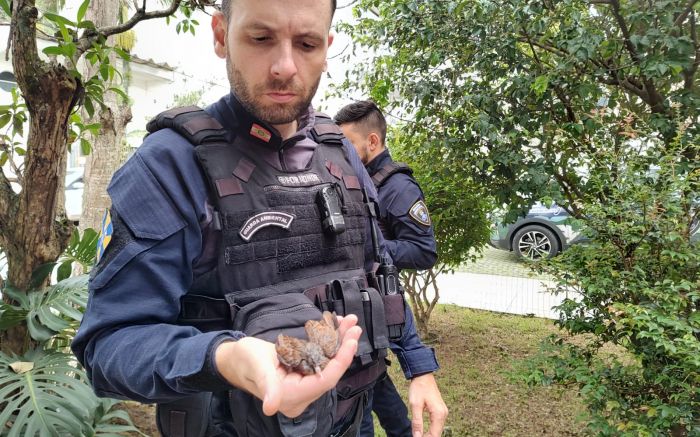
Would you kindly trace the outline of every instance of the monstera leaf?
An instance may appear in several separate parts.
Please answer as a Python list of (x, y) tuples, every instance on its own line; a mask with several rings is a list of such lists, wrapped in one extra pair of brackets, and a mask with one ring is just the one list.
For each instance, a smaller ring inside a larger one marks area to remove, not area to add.
[(0, 353), (0, 399), (3, 399), (3, 408), (0, 414), (0, 433), (9, 437), (22, 437), (70, 435), (74, 436), (85, 435), (87, 424), (94, 411), (97, 400), (90, 387), (83, 371), (75, 367), (75, 358), (71, 355), (55, 351), (46, 351), (35, 349), (20, 357)]
[(134, 425), (126, 411), (113, 408), (120, 402), (112, 399), (100, 399), (95, 396), (87, 381), (84, 371), (78, 367), (74, 356), (56, 351), (34, 350), (21, 357), (10, 356), (0, 353), (0, 397), (3, 401), (0, 417), (0, 435), (10, 437), (61, 436), (112, 437), (123, 436), (127, 431), (143, 435)]

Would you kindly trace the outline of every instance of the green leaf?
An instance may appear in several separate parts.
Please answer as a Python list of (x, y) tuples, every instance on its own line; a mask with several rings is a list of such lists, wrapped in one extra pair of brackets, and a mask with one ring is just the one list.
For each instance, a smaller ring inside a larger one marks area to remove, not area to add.
[(77, 13), (77, 21), (80, 22), (82, 21), (85, 15), (90, 3), (90, 0), (84, 0), (82, 4), (80, 6)]
[(13, 148), (16, 154), (17, 153), (18, 156), (24, 156), (26, 153), (25, 149), (21, 147), (17, 146)]
[(87, 97), (84, 100), (84, 106), (87, 113), (90, 118), (92, 118), (94, 114), (94, 107), (91, 98)]
[(66, 52), (64, 48), (61, 46), (50, 46), (43, 49), (42, 52), (49, 56), (66, 56)]
[[(37, 349), (18, 357), (10, 357), (0, 352), (0, 397), (5, 403), (0, 415), (0, 430), (3, 435), (11, 436), (25, 436), (84, 435), (83, 426), (95, 409), (98, 402), (89, 385), (84, 371), (74, 366), (75, 357), (71, 354)], [(16, 362), (25, 362), (33, 364), (32, 368), (22, 373), (17, 373), (11, 369), (10, 365)], [(11, 423), (11, 428), (6, 427)]]
[(129, 98), (127, 94), (121, 89), (116, 87), (112, 87), (108, 88), (108, 91), (111, 91), (119, 95), (124, 103), (128, 103), (129, 102)]
[(12, 114), (10, 113), (2, 113), (4, 114), (0, 115), (0, 129), (6, 126), (12, 119)]
[(66, 260), (59, 265), (57, 272), (57, 281), (61, 281), (70, 277), (72, 272), (72, 264), (73, 264), (71, 260)]
[(49, 12), (45, 12), (43, 16), (47, 19), (55, 23), (61, 27), (70, 26), (75, 27), (76, 23), (60, 15), (54, 14)]
[(81, 153), (85, 156), (86, 156), (90, 155), (92, 148), (91, 144), (87, 139), (83, 138), (80, 139)]
[(10, 17), (12, 15), (10, 5), (10, 1), (8, 0), (0, 0), (0, 7), (6, 16)]
[(33, 271), (28, 289), (33, 290), (39, 288), (49, 277), (53, 270), (56, 265), (56, 262), (50, 262), (41, 265)]
[(3, 151), (1, 152), (0, 153), (0, 167), (4, 166), (7, 162), (8, 158), (8, 156), (7, 152)]

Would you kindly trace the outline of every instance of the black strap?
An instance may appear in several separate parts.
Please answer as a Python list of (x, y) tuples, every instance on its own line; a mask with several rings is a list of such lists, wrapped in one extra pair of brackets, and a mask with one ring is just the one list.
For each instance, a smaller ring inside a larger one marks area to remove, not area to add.
[(319, 144), (322, 143), (329, 146), (342, 146), (342, 139), (345, 137), (340, 129), (330, 117), (325, 114), (318, 112), (314, 113), (315, 121), (314, 126), (311, 130), (311, 135), (315, 142)]
[(367, 288), (362, 290), (363, 292), (367, 292), (370, 298), (371, 310), (371, 320), (373, 336), (373, 344), (375, 349), (381, 349), (389, 347), (388, 333), (384, 307), (382, 298), (377, 290), (373, 288)]
[(227, 137), (227, 131), (216, 119), (197, 106), (188, 106), (170, 109), (159, 114), (147, 123), (147, 130), (149, 134), (165, 128), (169, 128), (174, 130), (184, 137), (195, 146), (207, 143), (218, 143), (225, 142)]
[[(369, 321), (364, 320), (364, 314), (362, 296), (361, 292), (356, 281), (341, 280), (337, 280), (332, 282), (331, 289), (334, 309), (342, 315), (351, 314), (355, 314), (358, 318), (358, 325), (366, 327)], [(367, 329), (363, 329), (358, 344), (358, 349), (356, 354), (361, 360), (363, 365), (371, 360), (372, 345), (367, 333)], [(342, 307), (343, 311), (337, 311)]]
[(407, 164), (399, 162), (392, 162), (387, 164), (378, 171), (371, 177), (376, 189), (383, 185), (390, 176), (396, 173), (404, 173), (411, 176), (413, 172), (411, 168)]

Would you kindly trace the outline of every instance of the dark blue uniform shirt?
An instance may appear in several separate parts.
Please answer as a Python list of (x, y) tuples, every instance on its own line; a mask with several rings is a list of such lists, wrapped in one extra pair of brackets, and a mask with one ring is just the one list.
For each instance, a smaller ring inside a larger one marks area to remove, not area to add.
[[(433, 230), (424, 201), (423, 193), (417, 183), (409, 174), (398, 172), (388, 177), (378, 189), (378, 202), (380, 214), (384, 226), (385, 247), (398, 269), (429, 269), (434, 265), (437, 259), (436, 244)], [(373, 176), (384, 167), (393, 162), (388, 149), (384, 151), (365, 166), (369, 174)], [(417, 211), (426, 214), (422, 217), (417, 215)]]
[[(221, 341), (240, 338), (245, 334), (233, 331), (202, 332), (191, 326), (177, 325), (181, 298), (190, 287), (197, 272), (210, 263), (216, 255), (211, 249), (211, 207), (208, 201), (207, 183), (190, 143), (173, 130), (164, 129), (149, 136), (123, 167), (115, 173), (108, 190), (112, 200), (113, 235), (102, 261), (94, 268), (87, 309), (72, 347), (79, 361), (85, 366), (97, 395), (132, 399), (144, 402), (163, 402), (200, 391), (220, 391), (228, 386), (213, 365), (213, 351)], [(404, 337), (391, 347), (399, 358), (406, 377), (433, 371), (438, 368), (433, 351), (422, 344), (417, 336), (411, 313), (407, 310), (407, 323)], [(308, 162), (316, 145), (308, 136), (314, 118), (311, 111), (300, 123), (300, 130), (284, 155), (265, 149), (258, 150), (271, 165), (279, 166), (282, 159), (288, 168)], [(206, 110), (232, 132), (236, 127), (236, 112), (242, 110), (233, 95), (227, 95)], [(353, 147), (346, 141), (348, 156), (363, 186), (368, 188), (372, 196), (377, 194)], [(366, 267), (371, 266), (371, 242), (367, 242)]]

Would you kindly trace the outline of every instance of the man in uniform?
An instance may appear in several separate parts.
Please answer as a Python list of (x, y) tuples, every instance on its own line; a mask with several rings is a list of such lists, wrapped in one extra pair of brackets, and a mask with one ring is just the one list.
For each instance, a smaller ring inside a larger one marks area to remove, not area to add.
[[(225, 60), (232, 92), (206, 109), (207, 118), (189, 109), (163, 113), (142, 146), (115, 175), (108, 190), (113, 203), (102, 230), (100, 258), (92, 274), (88, 307), (71, 348), (84, 366), (98, 395), (165, 404), (191, 398), (205, 399), (193, 408), (167, 410), (165, 436), (222, 436), (273, 435), (252, 431), (265, 417), (252, 414), (259, 410), (273, 418), (273, 426), (297, 429), (284, 435), (320, 435), (314, 428), (302, 433), (309, 407), (326, 398), (329, 403), (317, 407), (336, 406), (333, 388), (367, 342), (354, 314), (341, 319), (339, 349), (321, 373), (303, 376), (281, 365), (273, 342), (245, 335), (242, 329), (221, 328), (209, 315), (237, 317), (249, 306), (243, 298), (258, 294), (252, 304), (272, 305), (297, 296), (295, 283), (306, 293), (304, 271), (326, 279), (342, 287), (360, 287), (346, 273), (372, 269), (369, 223), (357, 199), (362, 187), (376, 195), (358, 157), (344, 138), (329, 146), (335, 125), (323, 124), (310, 105), (325, 67), (335, 0), (223, 0), (221, 11), (212, 16), (215, 53)], [(422, 410), (430, 413), (429, 436), (441, 435), (447, 411), (431, 372), (437, 369), (433, 351), (420, 343), (408, 312), (404, 336), (392, 349), (403, 355), (403, 364), (414, 376), (411, 386), (422, 405), (416, 419), (416, 434), (423, 435)], [(343, 195), (344, 228), (318, 220), (323, 211), (305, 199), (311, 188), (333, 187)], [(328, 414), (335, 422), (332, 435), (351, 435), (354, 417), (346, 411)], [(231, 392), (253, 397), (244, 406)], [(271, 299), (263, 298), (266, 290), (275, 291)]]
[[(429, 269), (435, 264), (437, 257), (435, 240), (429, 214), (420, 187), (411, 174), (411, 170), (404, 164), (394, 162), (385, 144), (386, 132), (386, 124), (385, 117), (373, 101), (360, 101), (346, 106), (340, 110), (334, 119), (340, 126), (345, 136), (351, 141), (378, 190), (378, 203), (381, 227), (388, 251), (398, 269)], [(374, 435), (371, 411), (375, 412), (388, 437), (408, 437), (412, 435), (408, 411), (390, 377), (386, 373), (375, 385), (369, 397), (370, 402), (366, 408), (361, 429), (361, 437), (370, 437)], [(413, 400), (409, 391), (409, 403)]]

